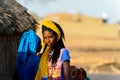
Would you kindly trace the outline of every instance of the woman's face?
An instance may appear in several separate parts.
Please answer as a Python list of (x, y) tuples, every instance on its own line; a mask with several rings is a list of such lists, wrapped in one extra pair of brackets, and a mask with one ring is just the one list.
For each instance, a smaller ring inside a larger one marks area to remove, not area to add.
[(43, 32), (43, 40), (46, 45), (47, 43), (47, 45), (52, 47), (56, 42), (57, 40), (57, 36), (54, 35), (53, 32), (46, 30)]

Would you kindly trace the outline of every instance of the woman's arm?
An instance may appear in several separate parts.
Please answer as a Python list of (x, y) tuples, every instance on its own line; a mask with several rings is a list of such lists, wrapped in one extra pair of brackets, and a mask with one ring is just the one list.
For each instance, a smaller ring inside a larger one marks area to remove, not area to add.
[(70, 66), (70, 62), (68, 60), (63, 62), (64, 75), (65, 80), (72, 80), (72, 76)]

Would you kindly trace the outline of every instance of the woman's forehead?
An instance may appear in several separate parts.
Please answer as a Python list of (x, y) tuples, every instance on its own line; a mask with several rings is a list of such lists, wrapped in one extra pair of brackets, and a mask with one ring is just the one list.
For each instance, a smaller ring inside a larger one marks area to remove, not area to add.
[(53, 32), (48, 31), (44, 31), (43, 34), (43, 36), (55, 36), (53, 33)]

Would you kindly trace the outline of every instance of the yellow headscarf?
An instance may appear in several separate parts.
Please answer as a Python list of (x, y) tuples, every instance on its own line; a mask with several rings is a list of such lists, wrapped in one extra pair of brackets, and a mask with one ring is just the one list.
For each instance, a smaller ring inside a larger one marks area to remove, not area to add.
[(50, 20), (44, 20), (42, 24), (42, 25), (46, 26), (46, 27), (51, 29), (57, 33), (58, 37), (59, 40), (61, 36), (61, 35), (59, 30), (55, 24)]
[[(35, 80), (42, 80), (43, 75), (44, 76), (48, 77), (48, 55), (50, 51), (50, 47), (48, 45), (45, 51), (41, 57), (39, 65), (38, 71), (36, 75)], [(55, 24), (50, 20), (44, 20), (42, 24), (43, 25), (51, 29), (57, 33), (58, 37), (59, 40), (61, 36), (61, 35), (59, 30)]]
[(45, 51), (41, 57), (39, 65), (38, 71), (36, 75), (35, 80), (42, 80), (42, 77), (45, 76), (47, 77), (48, 75), (48, 54), (50, 51), (50, 47), (48, 45)]

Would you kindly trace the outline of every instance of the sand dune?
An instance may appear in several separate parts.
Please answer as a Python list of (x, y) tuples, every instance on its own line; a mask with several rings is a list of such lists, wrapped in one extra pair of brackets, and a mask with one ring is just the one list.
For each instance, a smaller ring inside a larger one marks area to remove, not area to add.
[[(43, 18), (46, 19), (51, 19), (57, 21), (62, 27), (65, 33), (66, 40), (65, 42), (66, 48), (68, 48), (70, 52), (71, 58), (71, 65), (75, 65), (78, 67), (84, 67), (88, 73), (94, 73), (98, 74), (99, 73), (103, 73), (120, 74), (120, 59), (119, 61), (120, 55), (120, 35), (119, 31), (118, 26), (117, 24), (111, 24), (103, 23), (101, 18), (98, 18), (86, 16), (79, 14), (73, 14), (61, 13), (57, 13), (55, 14), (51, 14)], [(42, 29), (38, 29), (37, 34), (40, 35), (41, 35), (40, 30)], [(39, 22), (41, 22), (40, 20)]]

